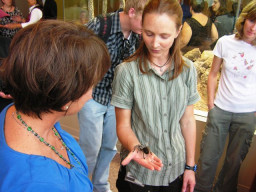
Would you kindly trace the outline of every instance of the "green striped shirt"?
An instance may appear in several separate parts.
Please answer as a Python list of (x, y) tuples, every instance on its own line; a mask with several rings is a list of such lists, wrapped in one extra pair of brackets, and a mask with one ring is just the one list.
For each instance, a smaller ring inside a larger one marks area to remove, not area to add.
[[(200, 99), (197, 90), (197, 82), (196, 71), (191, 61), (184, 58), (188, 67), (184, 66), (182, 73), (178, 77), (173, 80), (169, 81), (169, 73), (173, 73), (173, 64), (170, 71), (166, 71), (162, 76), (158, 75), (149, 64), (150, 69), (148, 74), (141, 74), (138, 63), (134, 61), (127, 63), (123, 63), (116, 68), (113, 84), (113, 95), (111, 104), (119, 108), (127, 109), (131, 109), (131, 125), (133, 130), (141, 144), (145, 144), (149, 146), (152, 152), (156, 154), (162, 161), (164, 166), (161, 171), (152, 171), (145, 168), (133, 161), (128, 164), (126, 168), (134, 177), (145, 185), (162, 186), (166, 186), (183, 173), (186, 159), (185, 144), (181, 131), (179, 122), (184, 113), (187, 106), (193, 104)], [(121, 154), (121, 158), (128, 154), (124, 150)]]

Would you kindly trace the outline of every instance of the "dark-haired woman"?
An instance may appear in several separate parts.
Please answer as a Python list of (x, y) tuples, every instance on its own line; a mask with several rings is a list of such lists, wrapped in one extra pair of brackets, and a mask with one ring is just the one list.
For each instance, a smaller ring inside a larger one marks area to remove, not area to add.
[(226, 6), (227, 8), (226, 3), (226, 1), (224, 0), (214, 0), (212, 4), (209, 8), (209, 10), (208, 14), (209, 18), (213, 21), (211, 22), (214, 22), (217, 16), (222, 15), (228, 12)]
[[(213, 184), (219, 160), (221, 156), (226, 142), (227, 136), (229, 136), (228, 146), (224, 162), (216, 184), (213, 191), (220, 192), (233, 192), (237, 191), (238, 178), (240, 167), (248, 152), (254, 134), (256, 118), (255, 116), (256, 108), (256, 54), (256, 1), (253, 0), (244, 8), (236, 23), (237, 34), (224, 36), (219, 39), (213, 51), (214, 57), (208, 80), (208, 110), (209, 108), (207, 123), (201, 144), (201, 152), (199, 160), (199, 168), (197, 176), (196, 192), (207, 192), (212, 191)], [(217, 75), (221, 69), (221, 74), (216, 95), (215, 94), (217, 86)]]
[(4, 60), (0, 69), (2, 78), (5, 83), (6, 87), (13, 98), (14, 103), (6, 107), (0, 114), (0, 164), (2, 165), (0, 173), (0, 191), (16, 192), (18, 191), (35, 192), (48, 191), (61, 192), (79, 191), (92, 192), (92, 185), (88, 177), (88, 171), (85, 158), (81, 149), (73, 137), (63, 130), (58, 122), (64, 116), (77, 113), (82, 107), (87, 100), (91, 98), (92, 88), (101, 79), (108, 69), (110, 65), (110, 59), (105, 44), (83, 26), (79, 26), (61, 21), (47, 20), (21, 29), (15, 36), (10, 47), (10, 52), (8, 57)]
[(3, 26), (1, 27), (0, 28), (0, 36), (11, 38), (16, 34), (19, 29), (10, 29), (3, 27), (5, 25), (11, 23), (15, 23), (17, 22), (11, 19), (17, 16), (23, 18), (23, 16), (21, 12), (18, 8), (14, 6), (14, 4), (12, 0), (1, 0), (3, 4), (3, 5), (0, 9), (1, 9), (9, 15), (10, 16), (4, 17), (3, 16), (0, 20), (0, 26)]
[[(231, 35), (233, 32), (235, 21), (235, 16), (228, 12), (228, 11), (226, 7), (226, 1), (224, 0), (214, 0), (212, 6), (209, 8), (210, 14), (209, 16), (214, 23), (216, 27), (218, 32), (219, 38), (225, 35)], [(236, 11), (235, 9), (234, 11)]]
[(117, 182), (118, 191), (137, 192), (157, 191), (162, 192), (169, 191), (176, 192), (185, 191), (192, 192), (195, 184), (195, 172), (196, 168), (194, 159), (195, 151), (196, 128), (193, 112), (193, 105), (199, 98), (196, 86), (196, 71), (191, 61), (182, 58), (179, 47), (180, 32), (182, 24), (182, 10), (177, 0), (151, 0), (145, 7), (143, 12), (142, 19), (143, 42), (137, 52), (128, 60), (117, 67), (113, 84), (113, 95), (111, 103), (115, 106), (117, 126), (117, 134), (119, 139), (123, 146), (121, 154), (122, 163)]
[(190, 3), (190, 9), (192, 16), (191, 18), (187, 19), (184, 23), (181, 33), (181, 46), (182, 50), (184, 53), (194, 48), (198, 48), (199, 47), (201, 51), (203, 51), (209, 49), (210, 49), (211, 42), (212, 43), (218, 39), (218, 34), (217, 30), (215, 26), (207, 16), (202, 13), (202, 12), (204, 8), (205, 4), (203, 0), (191, 0)]

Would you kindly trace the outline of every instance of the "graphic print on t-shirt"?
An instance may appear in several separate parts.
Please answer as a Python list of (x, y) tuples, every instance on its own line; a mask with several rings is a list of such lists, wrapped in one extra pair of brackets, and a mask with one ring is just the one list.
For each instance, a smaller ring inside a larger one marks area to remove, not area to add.
[(238, 52), (237, 54), (236, 52), (232, 58), (233, 70), (234, 77), (238, 78), (242, 78), (246, 79), (248, 75), (252, 70), (252, 69), (255, 65), (255, 60), (251, 59), (249, 59), (248, 55), (244, 52)]

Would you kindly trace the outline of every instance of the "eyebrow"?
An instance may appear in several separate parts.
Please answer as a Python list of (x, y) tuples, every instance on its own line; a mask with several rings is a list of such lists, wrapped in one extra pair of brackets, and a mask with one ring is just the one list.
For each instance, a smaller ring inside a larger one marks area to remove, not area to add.
[[(173, 34), (167, 33), (160, 33), (160, 35), (171, 35)], [(144, 29), (145, 32), (149, 32), (155, 34), (155, 33), (149, 30)]]

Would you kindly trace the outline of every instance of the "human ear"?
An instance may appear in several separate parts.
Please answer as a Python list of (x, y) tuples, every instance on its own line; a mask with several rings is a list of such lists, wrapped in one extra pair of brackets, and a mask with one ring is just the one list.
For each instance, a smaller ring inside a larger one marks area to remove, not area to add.
[(69, 108), (72, 102), (68, 102), (68, 103), (63, 106), (62, 107), (63, 112), (64, 111), (68, 111)]
[(174, 38), (177, 38), (180, 33), (182, 29), (182, 24), (177, 31), (176, 37)]
[(136, 14), (136, 10), (134, 8), (130, 8), (128, 12), (129, 17), (134, 17)]

